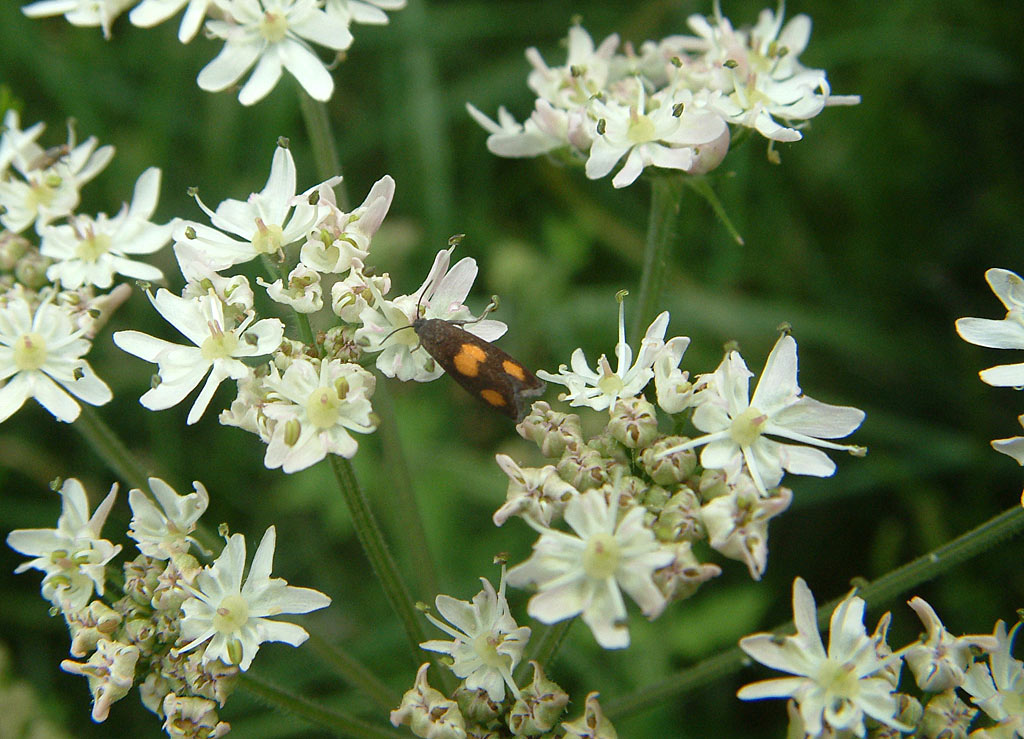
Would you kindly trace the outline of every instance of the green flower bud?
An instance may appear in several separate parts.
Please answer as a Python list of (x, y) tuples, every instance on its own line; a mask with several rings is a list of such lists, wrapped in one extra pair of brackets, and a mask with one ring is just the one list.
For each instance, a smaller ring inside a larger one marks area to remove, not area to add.
[(608, 428), (613, 437), (630, 449), (641, 449), (652, 443), (658, 436), (658, 425), (655, 407), (642, 396), (631, 398), (620, 398), (613, 406)]
[(519, 433), (524, 439), (536, 443), (545, 457), (554, 458), (563, 454), (567, 446), (578, 446), (583, 444), (583, 440), (579, 416), (575, 414), (567, 414), (554, 411), (546, 401), (538, 401), (533, 404), (530, 412), (516, 428)]
[(653, 481), (661, 485), (671, 485), (683, 482), (694, 473), (697, 463), (697, 458), (695, 450), (686, 450), (664, 455), (664, 450), (688, 441), (687, 437), (669, 436), (660, 439), (645, 449), (640, 456), (640, 462), (644, 469)]

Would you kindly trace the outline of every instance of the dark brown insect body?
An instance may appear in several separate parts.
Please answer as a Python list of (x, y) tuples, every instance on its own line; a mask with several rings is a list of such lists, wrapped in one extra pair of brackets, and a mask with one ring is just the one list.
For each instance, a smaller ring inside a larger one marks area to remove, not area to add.
[(546, 384), (501, 349), (465, 330), (455, 323), (441, 319), (417, 318), (412, 324), (422, 346), (456, 382), (469, 392), (493, 408), (517, 421), (521, 420), (528, 410), (530, 400), (543, 394)]

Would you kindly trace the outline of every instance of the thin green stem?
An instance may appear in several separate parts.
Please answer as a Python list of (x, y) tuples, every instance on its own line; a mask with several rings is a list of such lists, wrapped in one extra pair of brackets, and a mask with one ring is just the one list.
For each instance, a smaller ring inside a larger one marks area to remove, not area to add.
[(400, 739), (408, 735), (387, 727), (371, 724), (338, 711), (327, 709), (282, 689), (249, 673), (240, 673), (240, 685), (267, 705), (288, 711), (312, 724), (326, 728), (338, 734), (356, 739)]
[[(318, 174), (322, 181), (343, 173), (336, 144), (330, 128), (329, 118), (325, 104), (313, 99), (299, 85), (298, 90), (301, 111), (309, 136)], [(349, 206), (345, 187), (343, 183), (336, 188), (337, 204), (342, 211), (348, 211)]]
[(131, 452), (124, 443), (91, 406), (83, 405), (81, 413), (72, 426), (77, 431), (104, 462), (123, 482), (131, 487), (148, 491), (148, 479), (152, 474)]
[(519, 682), (523, 679), (526, 667), (530, 661), (537, 661), (548, 672), (551, 663), (556, 655), (570, 628), (577, 619), (570, 618), (563, 621), (547, 626), (539, 638), (533, 642), (531, 651), (518, 667), (516, 677)]
[(335, 455), (327, 455), (340, 490), (352, 518), (355, 531), (375, 573), (380, 581), (390, 605), (398, 616), (411, 646), (414, 661), (418, 659), (420, 651), (419, 644), (425, 640), (418, 614), (408, 589), (400, 573), (396, 563), (384, 540), (379, 526), (357, 481), (349, 460)]
[(387, 710), (394, 708), (399, 704), (401, 697), (351, 654), (331, 644), (316, 634), (311, 634), (307, 645), (336, 670), (347, 684), (363, 693), (381, 708)]
[[(868, 583), (858, 586), (858, 595), (872, 605), (884, 603), (936, 577), (954, 567), (996, 546), (1011, 536), (1024, 530), (1024, 508), (1016, 507), (998, 515), (974, 529), (922, 556)], [(660, 682), (608, 703), (604, 713), (614, 720), (650, 708), (668, 699), (677, 697), (738, 671), (748, 659), (737, 646), (709, 658)], [(826, 624), (843, 596), (819, 607), (817, 614), (819, 624)], [(772, 631), (781, 634), (793, 633), (793, 622), (787, 622)]]
[(651, 177), (652, 190), (647, 233), (642, 264), (639, 293), (633, 305), (629, 336), (630, 345), (637, 346), (644, 333), (646, 327), (653, 319), (658, 311), (667, 271), (667, 254), (675, 239), (676, 225), (680, 212), (681, 198), (684, 184), (682, 176), (676, 175)]

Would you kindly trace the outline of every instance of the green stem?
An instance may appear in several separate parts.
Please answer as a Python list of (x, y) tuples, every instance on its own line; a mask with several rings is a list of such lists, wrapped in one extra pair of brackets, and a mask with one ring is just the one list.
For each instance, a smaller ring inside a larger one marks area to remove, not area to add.
[(642, 266), (639, 294), (632, 308), (632, 318), (629, 334), (629, 343), (637, 348), (646, 328), (658, 312), (667, 269), (667, 253), (675, 238), (675, 226), (680, 214), (681, 197), (684, 184), (683, 177), (676, 175), (651, 177), (652, 191), (647, 233)]
[(557, 623), (547, 626), (544, 632), (532, 645), (531, 653), (522, 661), (517, 669), (516, 679), (520, 682), (523, 678), (525, 670), (530, 661), (540, 662), (546, 673), (550, 671), (550, 665), (558, 651), (563, 641), (576, 618), (574, 617)]
[(425, 640), (416, 608), (398, 569), (397, 565), (384, 540), (380, 528), (356, 479), (350, 461), (335, 455), (328, 455), (338, 486), (349, 510), (356, 533), (375, 573), (380, 581), (390, 605), (398, 616), (412, 648), (413, 659), (417, 661), (420, 651), (419, 644)]
[(399, 739), (408, 735), (386, 727), (374, 725), (343, 713), (325, 708), (286, 691), (266, 681), (247, 673), (240, 673), (240, 684), (252, 694), (268, 705), (288, 711), (311, 723), (331, 730), (336, 733), (356, 739)]
[[(310, 139), (313, 154), (319, 178), (323, 181), (342, 173), (340, 160), (336, 144), (330, 128), (329, 118), (325, 104), (313, 99), (299, 86), (298, 91), (301, 111)], [(343, 183), (336, 188), (337, 204), (340, 209), (347, 212), (349, 208), (346, 189)]]
[(334, 646), (316, 634), (311, 634), (308, 644), (322, 658), (336, 670), (347, 684), (363, 693), (381, 708), (387, 710), (397, 707), (402, 697), (396, 693), (364, 665), (349, 653)]
[(85, 440), (110, 469), (125, 483), (130, 487), (148, 491), (148, 482), (151, 472), (139, 462), (123, 442), (90, 405), (83, 405), (81, 413), (72, 426)]
[[(1016, 507), (998, 515), (974, 529), (922, 556), (858, 588), (858, 595), (870, 604), (884, 603), (936, 577), (952, 568), (994, 547), (1011, 536), (1024, 530), (1024, 508)], [(606, 704), (604, 713), (614, 720), (647, 709), (663, 701), (694, 690), (737, 671), (749, 660), (738, 647), (733, 647), (672, 676), (658, 684), (649, 686)], [(835, 608), (845, 595), (819, 607), (817, 614), (819, 624), (826, 624)], [(781, 634), (793, 633), (794, 623), (790, 622), (772, 630)]]

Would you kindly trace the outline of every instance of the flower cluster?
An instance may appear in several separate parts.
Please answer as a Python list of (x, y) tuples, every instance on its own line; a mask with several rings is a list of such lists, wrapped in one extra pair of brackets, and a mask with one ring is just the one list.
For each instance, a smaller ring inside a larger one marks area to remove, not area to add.
[(574, 721), (562, 721), (570, 697), (560, 686), (547, 677), (538, 663), (530, 661), (534, 676), (528, 685), (518, 686), (513, 676), (531, 634), (530, 627), (518, 627), (510, 612), (505, 596), (505, 570), (497, 592), (488, 580), (481, 578), (483, 588), (470, 603), (440, 594), (435, 601), (437, 610), (451, 626), (429, 613), (426, 618), (451, 637), (451, 641), (433, 640), (420, 644), (423, 649), (448, 655), (445, 664), (462, 680), (450, 698), (430, 686), (427, 680), (428, 663), (423, 664), (418, 671), (413, 688), (406, 692), (400, 705), (389, 717), (395, 726), (406, 725), (419, 737), (499, 736), (510, 732), (514, 736), (540, 736), (557, 730), (556, 736), (613, 739), (617, 736), (613, 726), (603, 715), (595, 692), (586, 696), (584, 714)]
[(191, 550), (199, 547), (192, 535), (210, 500), (205, 487), (197, 481), (191, 494), (179, 495), (159, 478), (149, 478), (150, 495), (137, 488), (130, 491), (129, 500), (133, 515), (127, 535), (135, 541), (140, 554), (123, 564), (123, 586), (113, 586), (107, 567), (123, 548), (101, 537), (101, 529), (115, 501), (117, 484), (91, 515), (85, 490), (73, 477), (61, 485), (62, 511), (56, 528), (12, 530), (6, 541), (12, 549), (31, 558), (15, 571), (35, 569), (43, 573), (42, 594), (66, 620), (71, 638), (70, 659), (61, 662), (62, 670), (86, 677), (93, 697), (93, 721), (104, 722), (112, 705), (137, 684), (143, 705), (162, 718), (169, 736), (222, 737), (231, 727), (217, 718), (217, 710), (232, 692), (237, 673), (248, 669), (262, 642), (277, 641), (299, 646), (309, 635), (298, 625), (271, 620), (270, 616), (305, 613), (328, 606), (331, 599), (318, 591), (290, 586), (282, 579), (270, 577), (276, 540), (274, 526), (266, 530), (245, 576), (246, 546), (242, 534), (230, 535), (218, 559), (203, 567)]
[[(1016, 274), (1005, 269), (991, 268), (984, 275), (996, 296), (1003, 304), (1007, 312), (1005, 317), (999, 320), (972, 317), (960, 318), (955, 323), (958, 334), (966, 341), (983, 347), (1005, 349), (1024, 349), (1024, 281)], [(1024, 388), (1024, 363), (993, 366), (979, 373), (981, 380), (991, 386)], [(991, 444), (994, 449), (1015, 459), (1019, 464), (1024, 465), (1024, 435), (1010, 438), (993, 440)], [(1018, 416), (1018, 420), (1024, 427), (1024, 414)]]
[[(1024, 664), (1010, 655), (1019, 623), (1007, 633), (1005, 624), (999, 620), (992, 635), (952, 636), (927, 602), (916, 596), (908, 602), (924, 626), (924, 634), (915, 642), (894, 652), (886, 641), (891, 614), (884, 614), (873, 634), (867, 635), (863, 621), (865, 602), (852, 593), (839, 604), (831, 616), (828, 649), (824, 647), (818, 628), (814, 597), (805, 582), (798, 577), (793, 584), (793, 611), (797, 634), (784, 637), (766, 633), (747, 636), (740, 641), (740, 648), (758, 662), (793, 675), (745, 685), (737, 695), (742, 699), (790, 698), (790, 736), (825, 737), (854, 735), (862, 738), (870, 728), (873, 736), (895, 736), (892, 730), (930, 737), (966, 737), (974, 721), (984, 716), (970, 735), (973, 739), (1024, 736)], [(922, 695), (921, 699), (897, 690), (903, 665), (907, 664)]]
[(644, 41), (637, 50), (629, 43), (619, 52), (619, 35), (613, 34), (597, 45), (579, 24), (568, 31), (566, 64), (550, 68), (535, 47), (525, 52), (532, 69), (526, 82), (537, 97), (533, 114), (521, 124), (502, 106), (495, 122), (469, 104), (469, 112), (489, 133), (487, 147), (494, 154), (507, 157), (531, 157), (549, 153), (585, 163), (585, 173), (591, 180), (606, 176), (625, 158), (611, 183), (618, 188), (632, 184), (647, 166), (696, 174), (705, 173), (717, 168), (730, 148), (730, 127), (755, 130), (772, 142), (795, 142), (803, 137), (798, 128), (830, 105), (858, 104), (859, 96), (832, 96), (824, 70), (807, 68), (797, 60), (810, 39), (811, 19), (799, 14), (783, 25), (783, 11), (763, 10), (753, 28), (734, 29), (716, 1), (712, 17), (693, 15), (688, 20), (694, 35), (672, 35), (658, 41)]
[(161, 270), (132, 257), (155, 253), (170, 241), (174, 222), (160, 225), (151, 222), (159, 194), (161, 174), (157, 168), (147, 169), (137, 180), (132, 200), (114, 216), (77, 214), (81, 188), (105, 168), (114, 154), (112, 146), (99, 146), (95, 137), (78, 144), (72, 128), (66, 143), (46, 150), (37, 142), (44, 130), (42, 122), (22, 130), (17, 111), (7, 110), (0, 135), (0, 367), (0, 423), (18, 411), (27, 399), (34, 398), (61, 422), (75, 421), (81, 410), (78, 400), (95, 406), (111, 401), (111, 389), (94, 373), (86, 358), (96, 334), (130, 293), (128, 285), (113, 286), (115, 275), (148, 280), (162, 278)]
[(340, 59), (353, 42), (351, 23), (387, 24), (386, 12), (405, 8), (405, 0), (38, 0), (21, 8), (26, 15), (33, 18), (62, 15), (73, 25), (102, 28), (105, 37), (109, 39), (113, 21), (130, 7), (129, 19), (133, 25), (148, 28), (164, 22), (185, 8), (177, 36), (182, 43), (189, 43), (204, 25), (207, 36), (225, 41), (222, 51), (200, 71), (197, 80), (199, 88), (217, 93), (233, 86), (252, 68), (252, 73), (240, 89), (239, 100), (243, 105), (252, 105), (270, 93), (286, 69), (313, 99), (323, 101), (330, 99), (334, 85), (329, 69), (310, 44), (322, 46)]
[[(337, 176), (296, 195), (296, 167), (284, 142), (276, 149), (266, 187), (243, 201), (226, 199), (214, 211), (198, 201), (213, 225), (189, 221), (177, 221), (173, 232), (174, 250), (185, 284), (179, 295), (163, 288), (148, 296), (157, 312), (189, 342), (183, 345), (130, 329), (113, 334), (116, 346), (159, 367), (152, 387), (139, 400), (148, 410), (163, 410), (178, 404), (202, 384), (186, 419), (190, 425), (203, 417), (219, 384), (228, 379), (236, 381), (237, 397), (219, 416), (220, 422), (252, 432), (267, 444), (265, 465), (290, 473), (307, 468), (330, 454), (351, 458), (358, 449), (352, 433), (367, 434), (377, 429), (371, 401), (377, 379), (358, 362), (376, 352), (376, 365), (386, 376), (423, 382), (438, 378), (443, 371), (420, 346), (412, 325), (416, 318), (472, 319), (464, 301), (478, 272), (475, 261), (467, 257), (451, 266), (452, 247), (438, 253), (429, 274), (416, 294), (387, 298), (392, 282), (388, 273), (373, 275), (366, 267), (370, 244), (391, 205), (395, 182), (386, 175), (373, 186), (363, 203), (350, 212), (339, 209), (333, 188), (341, 181)], [(222, 272), (259, 257), (275, 281), (255, 280), (271, 301), (294, 313), (302, 338), (288, 338), (280, 318), (256, 316), (254, 288), (243, 274), (228, 276)], [(497, 338), (506, 328), (500, 321), (483, 320), (466, 327), (485, 339)], [(332, 327), (314, 335), (309, 319), (321, 311)], [(325, 306), (325, 285), (329, 290), (329, 306)]]
[[(508, 581), (513, 586), (536, 585), (538, 591), (528, 603), (529, 614), (547, 624), (580, 615), (604, 648), (620, 648), (629, 645), (624, 590), (650, 619), (659, 615), (670, 600), (689, 597), (705, 581), (721, 573), (717, 565), (698, 561), (693, 545), (704, 541), (724, 556), (744, 562), (754, 580), (760, 578), (767, 564), (769, 520), (789, 507), (793, 492), (780, 485), (784, 472), (825, 477), (834, 473), (835, 465), (819, 447), (862, 454), (863, 448), (827, 441), (853, 433), (865, 416), (858, 409), (824, 404), (803, 395), (797, 383), (796, 341), (783, 334), (770, 354), (752, 398), (747, 394), (750, 372), (737, 351), (729, 351), (716, 371), (692, 379), (679, 366), (690, 339), (682, 336), (664, 340), (670, 316), (664, 312), (650, 324), (636, 357), (626, 342), (621, 294), (615, 370), (603, 354), (592, 370), (581, 348), (572, 353), (572, 370), (563, 365), (557, 374), (538, 371), (545, 380), (567, 386), (558, 399), (609, 413), (607, 426), (589, 439), (584, 437), (580, 416), (555, 411), (540, 400), (517, 428), (523, 437), (536, 443), (551, 463), (541, 467), (522, 467), (505, 454), (496, 459), (509, 478), (507, 500), (493, 515), (497, 526), (518, 515), (540, 534), (531, 558), (509, 570)], [(691, 438), (659, 432), (657, 407), (642, 395), (653, 378), (657, 403), (679, 429), (687, 414), (701, 435)], [(554, 527), (563, 518), (572, 534)]]

